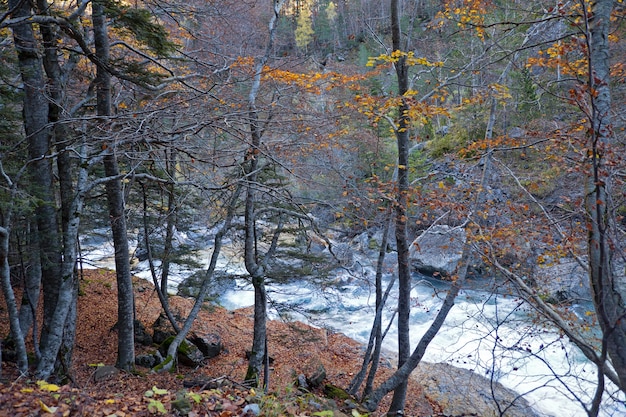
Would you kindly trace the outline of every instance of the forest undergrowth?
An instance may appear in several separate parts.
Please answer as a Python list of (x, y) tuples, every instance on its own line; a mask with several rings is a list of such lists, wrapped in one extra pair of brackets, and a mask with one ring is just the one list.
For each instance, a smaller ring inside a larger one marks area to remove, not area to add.
[[(268, 346), (272, 361), (269, 388), (267, 392), (247, 388), (241, 383), (247, 367), (246, 351), (249, 347), (253, 329), (253, 308), (229, 311), (218, 306), (206, 304), (194, 325), (193, 332), (200, 334), (219, 334), (223, 345), (221, 354), (197, 368), (180, 366), (171, 373), (152, 373), (149, 369), (137, 367), (135, 373), (117, 372), (101, 377), (98, 372), (102, 365), (115, 365), (117, 341), (115, 327), (117, 310), (114, 272), (107, 270), (85, 270), (80, 282), (77, 337), (70, 383), (64, 384), (56, 381), (38, 382), (26, 376), (20, 377), (14, 364), (5, 360), (2, 364), (2, 378), (0, 384), (0, 416), (98, 416), (117, 417), (163, 415), (216, 416), (222, 417), (252, 415), (247, 404), (258, 404), (263, 416), (324, 416), (361, 415), (358, 409), (351, 410), (344, 400), (332, 400), (324, 397), (323, 388), (309, 392), (297, 388), (295, 381), (298, 374), (306, 374), (321, 363), (327, 371), (326, 383), (346, 388), (362, 360), (362, 348), (359, 343), (341, 334), (295, 322), (291, 323), (273, 321), (269, 323)], [(161, 310), (156, 292), (149, 282), (135, 277), (134, 284), (137, 316), (149, 333)], [(417, 416), (434, 407), (424, 396), (419, 385), (411, 381), (406, 415)], [(193, 299), (171, 296), (170, 305), (177, 314), (183, 315), (192, 308)], [(3, 336), (9, 334), (6, 307), (0, 304), (0, 331)], [(155, 351), (155, 346), (136, 346), (137, 354)], [(379, 378), (387, 377), (392, 369), (382, 369)], [(194, 382), (198, 382), (194, 387), (184, 388)], [(379, 409), (386, 410), (384, 402)]]

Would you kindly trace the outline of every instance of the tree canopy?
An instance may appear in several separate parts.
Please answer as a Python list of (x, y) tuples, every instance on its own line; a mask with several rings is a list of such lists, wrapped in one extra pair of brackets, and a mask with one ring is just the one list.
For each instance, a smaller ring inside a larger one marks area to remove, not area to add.
[[(626, 391), (626, 320), (624, 144), (624, 7), (621, 0), (579, 0), (565, 3), (476, 0), (406, 0), (374, 1), (284, 0), (199, 2), (86, 0), (76, 3), (10, 0), (0, 4), (0, 139), (0, 275), (10, 328), (19, 373), (70, 382), (83, 258), (80, 241), (106, 229), (112, 238), (117, 279), (117, 367), (131, 371), (135, 366), (136, 311), (131, 266), (135, 259), (145, 261), (165, 314), (176, 333), (158, 370), (172, 369), (200, 309), (226, 271), (220, 263), (227, 251), (255, 290), (255, 305), (247, 383), (268, 389), (271, 353), (267, 347), (268, 283), (294, 279), (317, 281), (321, 292), (341, 269), (356, 275), (344, 243), (362, 234), (376, 251), (376, 278), (367, 283), (375, 290), (377, 312), (362, 370), (346, 389), (372, 412), (387, 393), (395, 391), (389, 415), (403, 414), (407, 381), (450, 311), (468, 276), (495, 279), (494, 294), (504, 287), (534, 310), (535, 325), (558, 329), (594, 367), (594, 392), (584, 397), (569, 391), (587, 415), (600, 415), (607, 397), (623, 398)], [(411, 311), (418, 302), (410, 296), (417, 270), (451, 284), (436, 320), (415, 347), (410, 341)], [(440, 225), (463, 231), (460, 260), (452, 273), (417, 267), (413, 255), (420, 250), (418, 237)], [(398, 331), (398, 372), (381, 384), (373, 385), (384, 336), (382, 310), (391, 302)], [(167, 304), (173, 274), (182, 269), (198, 280), (195, 304), (185, 317), (176, 317)], [(205, 260), (176, 236), (195, 233), (202, 228), (212, 250)], [(382, 276), (397, 277), (398, 295), (389, 300)], [(582, 271), (575, 282), (557, 266), (571, 263)], [(577, 305), (589, 305), (583, 318), (572, 313)]]

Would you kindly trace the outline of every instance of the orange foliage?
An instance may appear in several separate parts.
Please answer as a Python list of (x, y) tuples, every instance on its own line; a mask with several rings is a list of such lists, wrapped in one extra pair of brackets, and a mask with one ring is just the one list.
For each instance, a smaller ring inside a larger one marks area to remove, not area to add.
[(464, 29), (468, 27), (472, 27), (480, 39), (484, 39), (485, 35), (485, 23), (484, 18), (491, 3), (490, 1), (482, 0), (449, 0), (445, 2), (444, 9), (437, 14), (437, 23), (439, 27), (443, 26), (445, 21), (448, 20), (455, 22), (459, 28)]

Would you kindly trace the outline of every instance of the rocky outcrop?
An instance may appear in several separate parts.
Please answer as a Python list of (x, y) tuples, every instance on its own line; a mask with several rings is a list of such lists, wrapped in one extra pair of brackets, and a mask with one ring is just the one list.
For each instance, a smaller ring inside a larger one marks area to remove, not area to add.
[(550, 263), (537, 264), (534, 276), (535, 283), (541, 293), (545, 294), (549, 302), (558, 303), (570, 303), (591, 302), (591, 290), (587, 270), (580, 265), (574, 258), (562, 258)]
[(465, 230), (462, 228), (455, 228), (445, 225), (436, 225), (423, 232), (411, 245), (409, 257), (412, 266), (421, 273), (428, 275), (434, 275), (449, 276), (454, 273), (461, 259), (464, 245), (466, 240)]
[(524, 398), (515, 392), (504, 387), (500, 384), (466, 369), (458, 368), (445, 363), (432, 364), (421, 362), (413, 375), (421, 384), (427, 397), (438, 404), (442, 409), (442, 415), (449, 416), (514, 417), (538, 417), (539, 415)]

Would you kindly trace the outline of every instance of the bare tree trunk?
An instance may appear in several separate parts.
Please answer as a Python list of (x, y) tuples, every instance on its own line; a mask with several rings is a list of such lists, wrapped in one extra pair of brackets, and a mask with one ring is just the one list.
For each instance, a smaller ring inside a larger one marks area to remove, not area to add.
[(27, 252), (23, 254), (21, 242), (17, 242), (20, 247), (20, 258), (22, 258), (24, 281), (24, 288), (19, 312), (22, 335), (26, 338), (32, 326), (33, 330), (33, 342), (35, 347), (37, 360), (39, 359), (38, 334), (38, 328), (35, 314), (39, 302), (41, 286), (41, 260), (38, 237), (37, 226), (30, 221), (27, 221), (24, 246)]
[(366, 400), (365, 405), (368, 410), (373, 411), (377, 408), (380, 401), (385, 395), (393, 390), (395, 394), (395, 391), (399, 385), (406, 384), (411, 373), (417, 366), (423, 357), (429, 344), (439, 331), (452, 307), (460, 289), (464, 283), (470, 261), (471, 244), (467, 241), (464, 246), (461, 266), (457, 272), (457, 278), (453, 283), (435, 319), (427, 331), (422, 337), (411, 355), (396, 372), (375, 390), (370, 397)]
[(389, 210), (386, 214), (390, 217), (385, 223), (381, 245), (378, 256), (375, 281), (376, 304), (376, 310), (371, 332), (360, 371), (356, 374), (349, 385), (348, 392), (352, 395), (356, 395), (367, 373), (368, 365), (370, 368), (368, 382), (364, 389), (362, 397), (367, 397), (370, 393), (371, 389), (370, 378), (373, 382), (373, 377), (376, 373), (380, 357), (380, 353), (382, 342), (382, 310), (386, 303), (387, 297), (395, 279), (391, 280), (387, 289), (384, 295), (382, 289), (383, 265), (386, 253), (391, 221), (391, 214)]
[[(106, 191), (114, 246), (117, 283), (118, 303), (118, 320), (116, 325), (118, 333), (118, 354), (116, 366), (122, 369), (129, 370), (134, 367), (134, 298), (130, 265), (124, 198), (121, 179), (114, 144), (109, 142), (103, 160), (105, 175), (111, 178), (106, 184)], [(92, 3), (95, 49), (98, 62), (103, 65), (98, 65), (96, 75), (97, 103), (97, 110), (98, 116), (109, 117), (111, 109), (111, 76), (104, 67), (109, 61), (109, 40), (103, 1), (98, 0)]]
[[(61, 241), (59, 235), (55, 193), (51, 160), (46, 157), (51, 151), (48, 99), (45, 94), (45, 80), (37, 41), (31, 24), (24, 22), (13, 27), (14, 41), (24, 88), (24, 101), (23, 110), (25, 131), (27, 136), (30, 162), (29, 168), (31, 192), (38, 203), (35, 210), (40, 246), (42, 281), (44, 296), (44, 319), (40, 344), (42, 355), (38, 365), (37, 374), (39, 378), (47, 379), (53, 372), (62, 338), (62, 330), (69, 304), (65, 298), (64, 292), (66, 283), (63, 278), (61, 268)], [(13, 10), (12, 17), (21, 18), (29, 16), (31, 12), (31, 3), (11, 0), (8, 9)]]
[[(167, 205), (166, 233), (165, 237), (163, 254), (161, 268), (161, 282), (160, 280), (161, 291), (167, 305), (168, 289), (168, 281), (171, 261), (171, 257), (173, 250), (173, 244), (174, 234), (178, 221), (175, 186), (173, 182), (170, 184), (166, 185)], [(165, 149), (166, 157), (166, 163), (168, 175), (172, 181), (176, 176), (176, 171), (177, 157), (176, 150), (171, 150), (167, 158), (168, 151)]]
[[(147, 191), (143, 183), (142, 185), (143, 203), (143, 211), (144, 243), (146, 248), (149, 267), (156, 292), (164, 312), (176, 333), (181, 331), (180, 327), (169, 307), (168, 303), (167, 292), (163, 290), (163, 281), (159, 282), (155, 266), (150, 243), (148, 221), (148, 200)], [(163, 263), (167, 256), (168, 255), (164, 255)], [(166, 239), (166, 247), (167, 245), (167, 237)], [(162, 272), (162, 277), (164, 273)]]
[[(398, 165), (397, 192), (395, 204), (395, 232), (398, 260), (398, 275), (399, 289), (397, 311), (398, 319), (398, 368), (402, 366), (408, 359), (411, 351), (409, 326), (410, 308), (411, 275), (409, 264), (409, 248), (407, 226), (408, 195), (409, 187), (408, 172), (409, 136), (410, 120), (408, 114), (408, 106), (404, 99), (398, 107), (399, 120), (395, 129), (398, 155)], [(401, 34), (399, 4), (399, 0), (391, 0), (391, 21), (392, 47), (393, 51), (401, 51)], [(395, 386), (393, 398), (388, 414), (389, 416), (398, 415), (403, 412), (406, 399), (407, 381), (406, 379)], [(402, 97), (408, 90), (408, 68), (405, 57), (401, 56), (395, 65), (398, 90), (398, 96)]]
[[(412, 353), (391, 377), (384, 381), (369, 397), (365, 399), (364, 405), (368, 410), (373, 411), (377, 408), (379, 403), (385, 395), (394, 390), (394, 398), (397, 387), (406, 384), (411, 373), (418, 365), (422, 359), (428, 346), (437, 334), (444, 323), (451, 309), (454, 305), (456, 298), (460, 290), (464, 285), (469, 267), (472, 261), (472, 243), (469, 236), (464, 244), (460, 264), (456, 273), (456, 278), (453, 282), (436, 317), (418, 343)], [(481, 182), (478, 188), (478, 192), (474, 197), (474, 201), (467, 222), (471, 224), (471, 217), (484, 202), (484, 198), (482, 190), (484, 190), (490, 170), (491, 158), (491, 151), (485, 157)]]
[[(262, 262), (259, 262), (256, 244), (256, 192), (259, 164), (261, 140), (263, 134), (256, 105), (256, 99), (260, 87), (263, 68), (267, 61), (272, 50), (276, 25), (284, 0), (272, 0), (273, 14), (268, 25), (269, 31), (269, 37), (264, 56), (255, 64), (255, 74), (249, 95), (249, 108), (248, 112), (251, 141), (251, 145), (247, 153), (244, 168), (246, 187), (245, 218), (245, 247), (244, 257), (246, 269), (251, 277), (255, 293), (253, 342), (246, 374), (245, 380), (256, 387), (263, 366), (268, 356), (267, 349), (267, 298), (265, 286), (265, 269)], [(269, 374), (265, 372), (265, 388), (267, 389)]]
[(586, 209), (588, 217), (588, 247), (590, 278), (595, 308), (600, 326), (607, 339), (607, 350), (613, 366), (619, 378), (621, 390), (626, 392), (626, 281), (623, 274), (617, 273), (613, 264), (613, 251), (622, 249), (622, 243), (614, 237), (615, 230), (610, 211), (611, 206), (610, 195), (611, 184), (610, 161), (606, 160), (613, 137), (611, 114), (610, 68), (609, 42), (608, 38), (611, 13), (615, 3), (611, 0), (597, 0), (592, 7), (592, 17), (586, 16), (587, 30), (587, 48), (589, 52), (588, 84), (589, 98), (591, 105), (589, 117), (592, 125), (589, 133), (586, 170), (588, 174), (586, 197)]
[[(71, 137), (71, 133), (66, 124), (60, 123), (64, 117), (62, 109), (64, 101), (63, 76), (76, 60), (69, 59), (64, 70), (61, 66), (58, 57), (60, 53), (58, 47), (61, 43), (59, 37), (51, 24), (39, 24), (44, 47), (43, 64), (48, 80), (48, 90), (51, 99), (49, 103), (49, 121), (53, 126), (52, 133), (53, 143), (58, 153), (57, 160), (57, 169), (59, 181), (59, 191), (61, 206), (61, 223), (63, 255), (62, 260), (62, 275), (64, 280), (72, 280), (74, 284), (71, 290), (71, 301), (67, 315), (59, 357), (60, 364), (63, 373), (67, 375), (71, 366), (76, 329), (76, 314), (78, 290), (78, 281), (76, 272), (78, 229), (83, 203), (83, 192), (87, 179), (85, 168), (80, 168), (78, 176), (74, 177), (73, 166), (75, 162), (70, 156), (75, 150), (68, 149)], [(49, 14), (49, 6), (47, 0), (37, 0), (38, 14)], [(77, 153), (84, 162), (86, 158), (84, 145)]]
[(214, 273), (222, 246), (223, 237), (230, 228), (235, 212), (236, 206), (243, 188), (239, 183), (234, 191), (227, 209), (227, 213), (222, 227), (215, 237), (213, 247), (213, 252), (210, 259), (209, 264), (194, 304), (184, 324), (168, 348), (167, 356), (163, 364), (155, 368), (160, 371), (170, 371), (176, 362), (178, 348), (185, 338), (197, 316), (208, 292), (209, 286)]
[(19, 315), (15, 298), (11, 285), (9, 264), (8, 260), (9, 246), (9, 230), (4, 227), (0, 227), (0, 281), (5, 301), (9, 315), (9, 322), (12, 335), (15, 343), (17, 356), (17, 363), (19, 371), (24, 374), (28, 371), (28, 362), (26, 348), (23, 334), (20, 327)]

